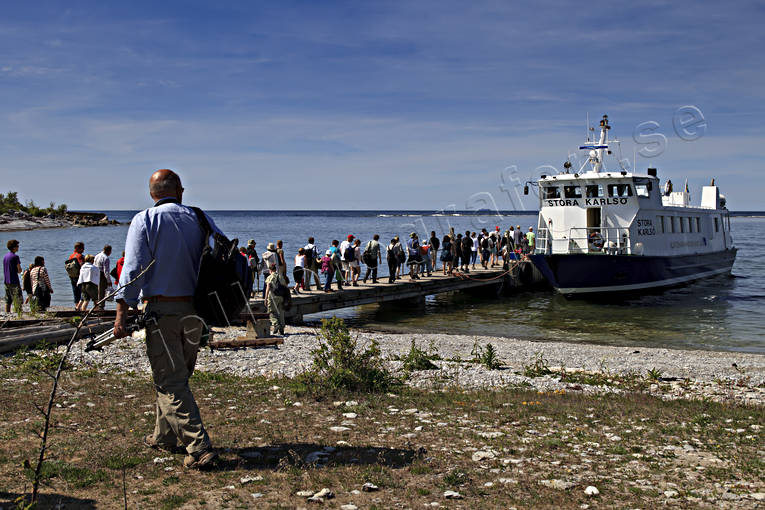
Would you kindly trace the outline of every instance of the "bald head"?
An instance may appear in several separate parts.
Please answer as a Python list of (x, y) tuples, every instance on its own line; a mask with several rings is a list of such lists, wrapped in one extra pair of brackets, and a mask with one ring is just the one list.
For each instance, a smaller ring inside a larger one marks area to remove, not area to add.
[(167, 169), (161, 169), (154, 172), (150, 178), (149, 187), (151, 197), (156, 201), (165, 198), (174, 198), (180, 201), (182, 197), (183, 190), (179, 176), (171, 170)]

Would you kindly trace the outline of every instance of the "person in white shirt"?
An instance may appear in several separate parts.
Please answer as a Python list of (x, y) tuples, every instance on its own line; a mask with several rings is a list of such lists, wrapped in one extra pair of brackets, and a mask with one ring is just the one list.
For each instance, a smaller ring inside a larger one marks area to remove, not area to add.
[(275, 243), (269, 243), (267, 247), (267, 251), (263, 252), (261, 256), (263, 269), (264, 283), (262, 291), (262, 295), (265, 300), (266, 286), (265, 280), (271, 273), (270, 269), (271, 265), (275, 265), (278, 271), (279, 263), (279, 258), (277, 253)]
[(354, 235), (348, 235), (346, 240), (340, 243), (339, 250), (339, 255), (341, 258), (342, 263), (343, 277), (345, 281), (350, 281), (351, 277), (350, 270), (349, 258), (351, 258), (356, 254), (352, 249), (352, 243), (354, 239)]
[(81, 299), (76, 306), (76, 310), (85, 311), (89, 301), (93, 300), (94, 306), (98, 299), (100, 276), (101, 270), (93, 264), (94, 260), (94, 256), (89, 254), (84, 257), (84, 263), (81, 267), (77, 284), (80, 288), (81, 292)]
[(305, 261), (305, 248), (300, 248), (297, 255), (295, 257), (295, 265), (293, 270), (294, 290), (295, 294), (299, 294), (299, 290), (301, 286), (305, 291), (305, 287), (303, 281), (304, 277)]
[(309, 291), (310, 289), (310, 284), (312, 277), (315, 282), (317, 290), (322, 290), (322, 285), (319, 276), (319, 272), (321, 264), (321, 257), (315, 245), (315, 241), (313, 237), (308, 237), (308, 244), (304, 246), (306, 261), (305, 259), (304, 274), (304, 283)]
[[(101, 271), (98, 287), (98, 301), (102, 300), (106, 295), (108, 289), (111, 285), (110, 266), (110, 259), (109, 257), (112, 251), (112, 247), (109, 245), (105, 245), (102, 252), (95, 256), (93, 264)], [(104, 305), (102, 303), (99, 308), (103, 309)]]

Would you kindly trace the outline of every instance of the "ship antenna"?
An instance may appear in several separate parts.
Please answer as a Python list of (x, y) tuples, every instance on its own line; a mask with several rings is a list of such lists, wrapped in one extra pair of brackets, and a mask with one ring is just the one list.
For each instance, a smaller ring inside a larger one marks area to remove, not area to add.
[(589, 118), (589, 114), (587, 111), (586, 116), (586, 141), (589, 142), (590, 140), (590, 135), (589, 137), (590, 129)]

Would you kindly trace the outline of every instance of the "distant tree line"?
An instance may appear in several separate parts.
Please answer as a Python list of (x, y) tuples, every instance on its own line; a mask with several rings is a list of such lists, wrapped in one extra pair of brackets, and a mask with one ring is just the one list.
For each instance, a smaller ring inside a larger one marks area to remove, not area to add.
[(67, 204), (61, 204), (57, 206), (54, 202), (50, 202), (48, 207), (41, 207), (35, 204), (34, 200), (28, 200), (25, 205), (19, 201), (17, 192), (10, 191), (6, 194), (0, 193), (0, 214), (6, 213), (12, 211), (22, 211), (33, 216), (42, 217), (50, 214), (59, 215), (65, 215), (68, 209)]

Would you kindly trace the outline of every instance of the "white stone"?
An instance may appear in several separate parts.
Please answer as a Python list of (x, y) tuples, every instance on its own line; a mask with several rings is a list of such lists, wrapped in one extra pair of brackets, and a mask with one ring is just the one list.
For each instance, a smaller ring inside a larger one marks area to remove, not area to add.
[(600, 494), (599, 490), (594, 486), (587, 486), (584, 491), (587, 496), (596, 496)]
[(330, 431), (337, 432), (343, 432), (351, 430), (349, 427), (341, 426), (333, 426), (329, 428)]
[(359, 508), (355, 505), (351, 504), (344, 504), (346, 505), (341, 505), (340, 508), (342, 510), (356, 510)]
[(351, 447), (351, 444), (346, 441), (340, 440), (341, 441), (337, 441), (336, 444), (339, 447)]
[(255, 476), (249, 476), (240, 478), (240, 483), (244, 485), (255, 481), (262, 481), (263, 477), (261, 475), (257, 475)]
[(418, 413), (418, 409), (414, 408), (410, 408), (403, 411), (403, 414), (409, 414), (409, 415)]
[(324, 488), (312, 495), (315, 498), (325, 498), (330, 499), (334, 498), (334, 494), (331, 490), (327, 488)]
[(753, 499), (758, 500), (756, 501), (761, 501), (765, 500), (765, 493), (761, 492), (757, 492), (759, 493), (751, 493), (749, 496)]
[(173, 459), (173, 457), (156, 457), (153, 459), (153, 463), (155, 464), (159, 464), (174, 460)]
[(251, 496), (255, 499), (257, 499), (263, 497), (263, 494), (258, 492), (259, 493), (251, 493)]
[(539, 480), (539, 484), (547, 487), (559, 490), (567, 490), (576, 485), (575, 483), (561, 480), (557, 479), (551, 480)]
[(478, 432), (477, 435), (484, 438), (491, 439), (492, 439), (504, 436), (504, 433), (499, 431), (491, 431), (489, 432)]
[(357, 418), (358, 415), (357, 414), (352, 412), (347, 412), (349, 413), (343, 413), (342, 417), (349, 419), (353, 419)]
[(346, 401), (345, 404), (346, 406), (351, 407), (358, 406), (359, 404), (358, 402), (354, 400), (349, 400), (351, 401)]
[(494, 483), (492, 482), (486, 482), (485, 484), (484, 482), (484, 487), (493, 487), (494, 485)]
[(313, 496), (314, 492), (309, 490), (302, 490), (304, 491), (300, 491), (296, 492), (296, 496), (301, 497), (309, 497)]
[(478, 451), (474, 453), (473, 452), (472, 459), (473, 461), (478, 462), (488, 459), (494, 459), (495, 457), (495, 453), (491, 451)]
[(458, 492), (450, 490), (448, 490), (443, 493), (443, 497), (447, 499), (463, 499), (463, 496)]
[(678, 492), (674, 490), (667, 490), (663, 493), (665, 497), (669, 498), (673, 498), (678, 496)]

